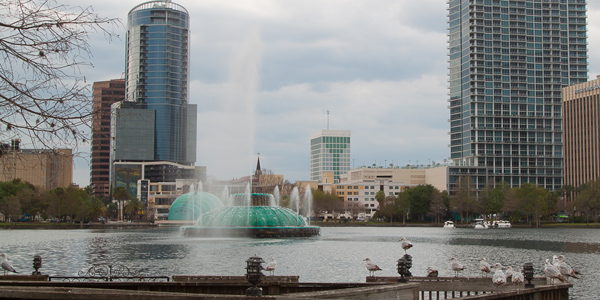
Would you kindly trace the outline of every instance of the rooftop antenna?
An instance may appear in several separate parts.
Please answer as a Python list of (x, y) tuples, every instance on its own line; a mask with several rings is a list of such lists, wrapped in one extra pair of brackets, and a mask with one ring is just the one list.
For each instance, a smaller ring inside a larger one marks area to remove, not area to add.
[(329, 130), (329, 110), (327, 110), (327, 130)]

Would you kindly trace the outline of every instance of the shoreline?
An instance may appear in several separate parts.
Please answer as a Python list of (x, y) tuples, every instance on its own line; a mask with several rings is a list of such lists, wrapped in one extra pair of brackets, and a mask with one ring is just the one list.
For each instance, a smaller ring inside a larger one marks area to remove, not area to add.
[[(46, 229), (50, 230), (57, 229), (149, 229), (163, 227), (178, 227), (191, 225), (191, 222), (180, 222), (158, 221), (153, 223), (143, 222), (112, 222), (103, 224), (98, 222), (96, 223), (86, 223), (82, 224), (76, 223), (54, 223), (40, 222), (30, 223), (26, 222), (6, 223), (0, 223), (0, 230), (23, 229)], [(310, 225), (325, 227), (442, 227), (442, 224), (422, 223), (408, 223), (404, 224), (398, 223), (374, 223), (352, 222), (345, 223), (333, 222), (317, 222)], [(544, 223), (538, 227), (528, 224), (513, 224), (512, 228), (581, 228), (600, 229), (600, 223)], [(456, 224), (456, 228), (472, 228), (467, 224)], [(509, 228), (499, 228), (502, 229), (511, 229)], [(489, 228), (493, 230), (498, 228)]]

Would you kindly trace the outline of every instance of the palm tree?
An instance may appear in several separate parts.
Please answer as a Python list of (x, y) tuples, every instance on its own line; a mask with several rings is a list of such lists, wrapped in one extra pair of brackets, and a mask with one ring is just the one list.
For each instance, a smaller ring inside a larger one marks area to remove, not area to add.
[[(123, 205), (125, 200), (129, 200), (132, 198), (131, 196), (125, 187), (114, 187), (112, 195), (113, 199), (118, 201), (119, 203), (119, 210), (123, 209), (124, 205)], [(119, 214), (119, 218), (122, 222), (123, 218), (123, 215), (121, 210)]]
[(143, 208), (143, 203), (136, 198), (132, 198), (125, 206), (124, 209), (125, 213), (129, 214), (130, 216), (130, 220), (134, 220), (133, 221), (137, 220), (137, 217), (139, 213)]

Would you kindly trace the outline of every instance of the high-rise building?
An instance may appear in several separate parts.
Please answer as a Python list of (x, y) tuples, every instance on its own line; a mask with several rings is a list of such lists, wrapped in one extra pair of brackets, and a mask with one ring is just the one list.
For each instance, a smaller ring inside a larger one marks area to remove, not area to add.
[(113, 103), (124, 100), (125, 96), (125, 83), (124, 79), (116, 79), (108, 81), (93, 82), (93, 109), (94, 113), (92, 123), (91, 156), (90, 184), (94, 189), (95, 196), (104, 196), (108, 197), (110, 193), (110, 138), (111, 106)]
[(188, 103), (189, 61), (189, 16), (185, 8), (168, 0), (145, 2), (133, 8), (128, 15), (126, 46), (125, 101), (113, 104), (111, 131), (111, 178), (113, 186), (125, 186), (135, 195), (138, 180), (147, 179), (153, 182), (171, 182), (177, 179), (189, 179), (195, 177), (196, 144), (197, 106)]
[(350, 130), (319, 130), (311, 134), (311, 159), (310, 176), (311, 180), (321, 180), (324, 172), (334, 172), (334, 183), (337, 183), (339, 176), (350, 170), (351, 144), (351, 134)]
[(590, 181), (600, 178), (600, 75), (596, 79), (588, 82), (570, 86), (563, 89), (564, 109), (565, 167), (565, 186), (571, 186), (575, 190), (582, 185)]
[(191, 166), (196, 160), (196, 105), (188, 105), (189, 59), (189, 15), (185, 8), (168, 0), (145, 2), (133, 8), (128, 15), (126, 47), (126, 101), (143, 104), (143, 109), (154, 111), (154, 160), (174, 162)]
[[(563, 186), (563, 141), (561, 88), (587, 81), (586, 0), (510, 0), (449, 0), (449, 76), (450, 140), (451, 158), (458, 170), (462, 167), (475, 171), (474, 179), (477, 189), (481, 189), (488, 183), (504, 181), (515, 187), (527, 182), (539, 185), (551, 190)], [(450, 178), (451, 185), (456, 179)]]

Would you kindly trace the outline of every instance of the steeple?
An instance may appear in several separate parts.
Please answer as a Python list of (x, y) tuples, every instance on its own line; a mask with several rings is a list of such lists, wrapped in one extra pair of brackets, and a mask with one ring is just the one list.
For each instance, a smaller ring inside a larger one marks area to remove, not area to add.
[(260, 163), (260, 159), (261, 158), (257, 157), (257, 166), (255, 171), (255, 175), (259, 175), (258, 176), (262, 175), (262, 173)]

